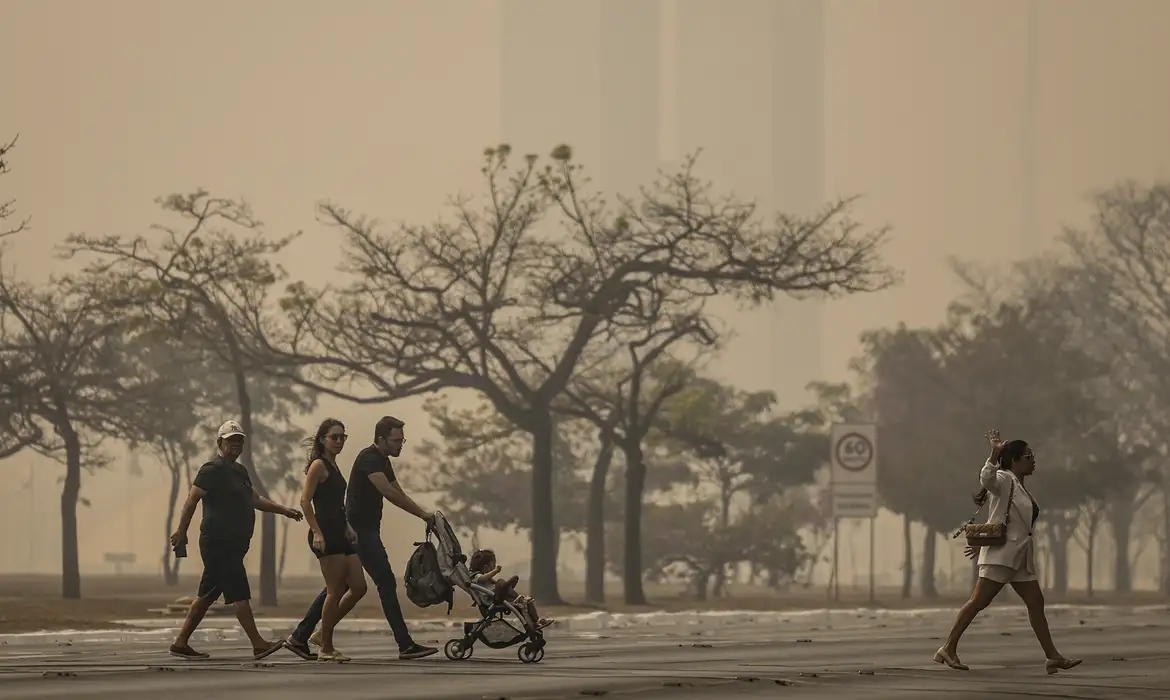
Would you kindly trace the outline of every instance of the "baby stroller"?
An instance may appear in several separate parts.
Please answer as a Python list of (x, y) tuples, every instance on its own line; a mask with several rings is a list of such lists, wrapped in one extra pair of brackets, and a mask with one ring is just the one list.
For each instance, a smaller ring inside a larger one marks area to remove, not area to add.
[(536, 620), (532, 620), (525, 607), (505, 600), (497, 600), (494, 589), (472, 582), (472, 576), (467, 567), (467, 559), (450, 524), (440, 512), (435, 512), (433, 528), (428, 530), (427, 541), (434, 533), (441, 574), (449, 584), (466, 592), (472, 600), (481, 618), (477, 621), (463, 623), (463, 637), (448, 640), (444, 647), (444, 653), (449, 660), (465, 660), (472, 656), (475, 643), (480, 642), (492, 649), (504, 649), (518, 644), (517, 657), (522, 663), (538, 663), (544, 658), (546, 641), (541, 630), (536, 627)]

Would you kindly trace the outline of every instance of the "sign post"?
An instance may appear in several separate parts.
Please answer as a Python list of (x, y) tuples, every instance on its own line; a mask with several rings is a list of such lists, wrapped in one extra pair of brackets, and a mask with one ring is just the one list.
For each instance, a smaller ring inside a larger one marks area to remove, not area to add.
[[(870, 602), (875, 600), (875, 553), (874, 521), (878, 509), (877, 486), (877, 425), (872, 423), (833, 424), (830, 436), (830, 489), (832, 516), (834, 520), (835, 541), (839, 533), (838, 523), (842, 518), (870, 519), (870, 568), (869, 575)], [(833, 567), (836, 577), (839, 573), (839, 548), (835, 542)]]

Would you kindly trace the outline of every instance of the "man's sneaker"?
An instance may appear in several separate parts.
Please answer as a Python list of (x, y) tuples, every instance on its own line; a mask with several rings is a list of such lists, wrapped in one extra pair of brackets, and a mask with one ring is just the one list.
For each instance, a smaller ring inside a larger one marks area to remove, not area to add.
[(309, 644), (296, 639), (291, 635), (285, 639), (284, 647), (304, 660), (317, 660), (317, 654), (310, 649)]
[(284, 647), (284, 640), (279, 640), (281, 641), (268, 642), (263, 646), (253, 648), (253, 656), (254, 660), (261, 660), (270, 656)]
[(172, 644), (169, 649), (169, 655), (186, 659), (209, 659), (209, 654), (197, 651), (188, 645), (180, 645)]
[(399, 651), (399, 660), (411, 660), (424, 658), (432, 655), (438, 652), (437, 648), (430, 647), (421, 645), (413, 642), (408, 648)]

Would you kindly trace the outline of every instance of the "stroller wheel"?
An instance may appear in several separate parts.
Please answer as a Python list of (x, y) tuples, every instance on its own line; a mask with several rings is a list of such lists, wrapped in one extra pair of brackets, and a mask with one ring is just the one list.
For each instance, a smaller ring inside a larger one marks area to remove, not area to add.
[(539, 646), (529, 643), (523, 643), (518, 649), (517, 657), (523, 663), (527, 664), (540, 662), (544, 657), (545, 652), (543, 646)]
[(444, 653), (447, 658), (454, 661), (465, 660), (471, 657), (473, 653), (473, 647), (470, 645), (464, 646), (463, 640), (459, 639), (451, 639), (444, 645)]

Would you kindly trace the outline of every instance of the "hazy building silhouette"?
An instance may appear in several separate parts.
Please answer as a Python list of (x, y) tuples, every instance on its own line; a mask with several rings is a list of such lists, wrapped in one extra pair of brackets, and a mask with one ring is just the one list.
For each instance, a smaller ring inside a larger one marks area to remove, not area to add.
[[(692, 0), (561, 2), (545, 0), (505, 0), (502, 7), (501, 106), (502, 139), (519, 152), (546, 155), (553, 144), (567, 141), (598, 186), (613, 200), (612, 193), (632, 194), (653, 180), (659, 168), (672, 169), (701, 147), (699, 174), (719, 189), (757, 200), (766, 216), (777, 210), (807, 214), (823, 204), (825, 175), (824, 127), (824, 10), (821, 4), (789, 0), (730, 0), (720, 3)], [(737, 337), (724, 368), (725, 377), (747, 388), (776, 390), (787, 407), (805, 403), (804, 385), (822, 376), (822, 303), (784, 300), (769, 308), (744, 314), (721, 302), (716, 310)], [(757, 360), (760, 347), (768, 348), (766, 368)], [(744, 362), (733, 361), (742, 350)]]
[[(823, 3), (797, 0), (729, 0), (717, 4), (700, 0), (676, 0), (677, 108), (677, 148), (688, 153), (701, 146), (700, 172), (719, 188), (759, 202), (763, 215), (779, 210), (808, 215), (824, 202), (825, 178), (825, 24)], [(822, 306), (821, 302), (781, 300), (772, 307), (733, 316), (737, 341), (724, 365), (726, 376), (745, 388), (777, 390), (783, 406), (794, 407), (805, 403), (804, 386), (810, 381), (822, 377)], [(767, 365), (761, 368), (758, 358), (760, 347), (769, 348)]]

